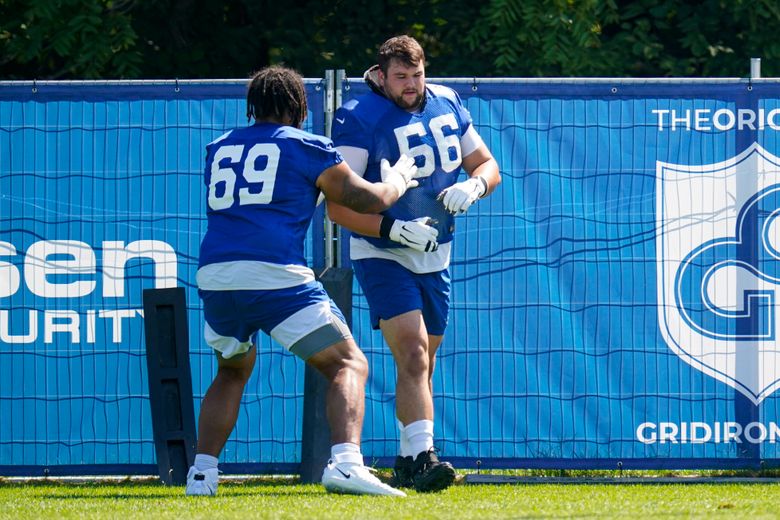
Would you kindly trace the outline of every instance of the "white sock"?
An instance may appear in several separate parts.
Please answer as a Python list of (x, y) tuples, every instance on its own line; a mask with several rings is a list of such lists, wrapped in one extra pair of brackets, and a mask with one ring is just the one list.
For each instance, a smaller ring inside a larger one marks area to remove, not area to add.
[(363, 459), (359, 445), (352, 443), (339, 443), (341, 444), (336, 444), (331, 447), (331, 459), (336, 463), (349, 463), (363, 465)]
[(194, 462), (194, 466), (197, 471), (204, 471), (210, 469), (216, 469), (218, 466), (218, 458), (207, 454), (196, 454)]
[(399, 439), (400, 443), (399, 448), (399, 455), (402, 457), (413, 456), (409, 443), (408, 435), (406, 429), (401, 421), (397, 421), (397, 425), (399, 430)]
[(433, 447), (433, 436), (434, 424), (432, 420), (419, 420), (406, 425), (405, 430), (409, 443), (409, 449), (411, 454), (415, 457), (422, 452), (426, 452)]

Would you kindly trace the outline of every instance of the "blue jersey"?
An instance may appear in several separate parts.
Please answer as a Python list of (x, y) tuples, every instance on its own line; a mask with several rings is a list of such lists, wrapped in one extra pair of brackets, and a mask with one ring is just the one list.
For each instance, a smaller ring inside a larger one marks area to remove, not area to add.
[(208, 228), (201, 244), (199, 267), (220, 263), (233, 262), (272, 264), (305, 266), (304, 245), (305, 235), (314, 212), (319, 191), (315, 184), (316, 180), (323, 171), (341, 162), (342, 158), (329, 139), (287, 126), (265, 123), (259, 123), (249, 127), (234, 130), (206, 146), (205, 184), (207, 188), (207, 212)]
[[(419, 113), (411, 113), (398, 107), (394, 102), (373, 92), (355, 98), (344, 104), (335, 114), (332, 132), (334, 143), (338, 146), (357, 147), (368, 151), (368, 162), (364, 179), (373, 182), (381, 182), (380, 163), (384, 157), (393, 165), (402, 154), (414, 157), (418, 168), (415, 178), (419, 181), (419, 187), (408, 190), (400, 200), (382, 214), (407, 221), (427, 215), (437, 221), (438, 243), (447, 243), (453, 239), (454, 219), (436, 198), (441, 191), (455, 183), (460, 172), (462, 158), (460, 141), (472, 122), (470, 115), (455, 92), (447, 87), (429, 84), (426, 88), (425, 104)], [(376, 246), (382, 248), (404, 247), (388, 239), (368, 237), (355, 234)]]

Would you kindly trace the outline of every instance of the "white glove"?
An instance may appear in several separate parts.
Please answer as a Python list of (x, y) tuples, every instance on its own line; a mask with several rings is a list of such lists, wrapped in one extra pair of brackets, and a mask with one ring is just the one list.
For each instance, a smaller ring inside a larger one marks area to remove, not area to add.
[(465, 213), (472, 204), (486, 192), (487, 186), (485, 181), (478, 177), (472, 177), (465, 181), (457, 183), (443, 190), (437, 197), (443, 204), (448, 212), (452, 214)]
[(392, 185), (399, 191), (399, 198), (403, 195), (408, 188), (412, 188), (418, 186), (418, 181), (412, 179), (417, 170), (414, 159), (405, 155), (401, 155), (397, 162), (391, 167), (386, 159), (382, 159), (380, 165), (381, 181)]
[(389, 233), (389, 238), (413, 249), (423, 252), (432, 252), (438, 250), (437, 236), (438, 238), (438, 230), (430, 225), (435, 222), (428, 217), (421, 217), (411, 221), (395, 220), (393, 223)]

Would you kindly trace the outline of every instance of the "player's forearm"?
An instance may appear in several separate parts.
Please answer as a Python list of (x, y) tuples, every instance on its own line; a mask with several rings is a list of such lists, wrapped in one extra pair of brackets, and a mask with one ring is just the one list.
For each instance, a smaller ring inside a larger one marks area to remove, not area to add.
[(327, 200), (346, 206), (359, 213), (378, 213), (386, 209), (396, 202), (401, 194), (397, 184), (384, 182), (372, 183), (363, 179), (352, 171), (344, 161), (324, 171), (318, 178), (316, 182), (317, 187), (324, 193)]
[(327, 208), (329, 218), (334, 222), (348, 229), (353, 232), (366, 236), (373, 237), (379, 237), (379, 229), (382, 218), (382, 215), (358, 213), (344, 206), (329, 202)]
[(396, 202), (399, 197), (398, 190), (393, 186), (387, 183), (370, 183), (363, 181), (362, 186), (357, 186), (346, 180), (341, 191), (341, 198), (336, 202), (358, 213), (378, 213), (387, 209)]
[(471, 178), (480, 177), (484, 180), (486, 190), (482, 197), (485, 197), (492, 193), (501, 182), (501, 176), (497, 162), (491, 157), (474, 168), (470, 175)]

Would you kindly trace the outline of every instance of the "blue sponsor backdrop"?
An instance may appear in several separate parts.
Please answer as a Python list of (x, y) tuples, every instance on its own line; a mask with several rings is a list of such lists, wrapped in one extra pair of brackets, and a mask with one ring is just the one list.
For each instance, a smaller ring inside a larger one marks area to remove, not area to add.
[[(680, 358), (667, 344), (659, 328), (658, 161), (691, 167), (727, 161), (757, 143), (770, 154), (780, 154), (773, 110), (780, 106), (780, 88), (776, 82), (638, 82), (615, 80), (580, 82), (443, 80), (461, 94), (479, 132), (498, 160), (504, 180), (498, 191), (457, 219), (452, 266), (453, 290), (450, 326), (441, 348), (434, 381), (436, 441), (443, 454), (464, 466), (589, 467), (711, 467), (747, 466), (778, 458), (776, 443), (708, 442), (639, 442), (639, 425), (703, 423), (767, 424), (778, 421), (775, 396), (756, 402)], [(187, 289), (196, 412), (215, 370), (213, 356), (202, 343), (202, 317), (194, 283), (199, 243), (205, 226), (202, 166), (205, 145), (232, 127), (246, 124), (243, 82), (162, 82), (115, 84), (3, 84), (0, 88), (0, 473), (13, 473), (15, 468), (69, 467), (74, 474), (86, 468), (150, 471), (155, 461), (146, 377), (141, 290), (174, 283)], [(237, 426), (220, 460), (225, 463), (247, 463), (259, 471), (300, 461), (304, 366), (264, 337)], [(355, 337), (371, 361), (363, 454), (387, 464), (395, 455), (394, 364), (378, 332), (370, 330), (366, 302), (355, 283), (353, 322)], [(306, 130), (325, 131), (322, 81), (307, 80), (310, 109)], [(356, 79), (344, 83), (344, 100), (367, 90)], [(307, 240), (308, 260), (321, 266), (320, 249)], [(644, 435), (661, 432), (657, 425), (643, 430)]]

